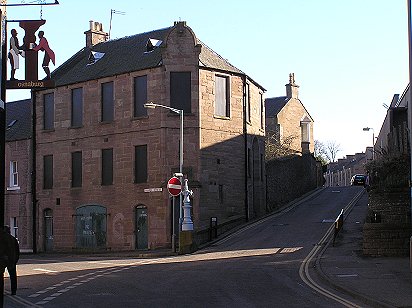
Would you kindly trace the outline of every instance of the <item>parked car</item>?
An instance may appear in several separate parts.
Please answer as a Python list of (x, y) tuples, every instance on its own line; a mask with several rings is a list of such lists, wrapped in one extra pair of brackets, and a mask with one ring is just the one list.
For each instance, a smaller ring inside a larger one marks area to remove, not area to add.
[(362, 174), (355, 174), (351, 179), (351, 186), (365, 186), (366, 180), (366, 175)]

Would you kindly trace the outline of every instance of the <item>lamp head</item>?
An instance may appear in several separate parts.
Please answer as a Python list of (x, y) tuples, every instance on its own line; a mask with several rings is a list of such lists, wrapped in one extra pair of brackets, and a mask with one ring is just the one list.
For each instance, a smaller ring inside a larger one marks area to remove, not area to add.
[(145, 108), (154, 109), (157, 107), (153, 104), (155, 103), (150, 102), (149, 103), (145, 103), (144, 106)]
[(368, 131), (372, 128), (367, 127), (362, 129), (364, 130), (362, 131)]

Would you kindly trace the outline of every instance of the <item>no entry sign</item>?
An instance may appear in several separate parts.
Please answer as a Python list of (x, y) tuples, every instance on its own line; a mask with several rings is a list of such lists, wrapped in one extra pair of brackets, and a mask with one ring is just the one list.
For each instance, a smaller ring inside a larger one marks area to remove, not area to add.
[(173, 196), (178, 196), (181, 192), (182, 188), (181, 181), (176, 177), (171, 177), (173, 178), (169, 179), (167, 186), (169, 193)]

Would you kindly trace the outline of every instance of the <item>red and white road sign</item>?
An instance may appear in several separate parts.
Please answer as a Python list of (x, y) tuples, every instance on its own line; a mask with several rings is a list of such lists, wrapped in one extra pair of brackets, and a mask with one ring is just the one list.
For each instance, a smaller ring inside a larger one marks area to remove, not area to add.
[(169, 179), (167, 186), (169, 193), (173, 196), (177, 196), (181, 193), (182, 187), (181, 181), (177, 177), (173, 177)]

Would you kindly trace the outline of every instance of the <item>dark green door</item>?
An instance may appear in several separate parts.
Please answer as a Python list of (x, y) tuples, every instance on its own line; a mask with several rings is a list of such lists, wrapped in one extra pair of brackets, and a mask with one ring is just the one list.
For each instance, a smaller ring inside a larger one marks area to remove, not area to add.
[(44, 242), (45, 246), (44, 248), (46, 252), (50, 252), (53, 251), (53, 213), (51, 209), (46, 209), (44, 212), (44, 223), (45, 229), (44, 227), (45, 240)]
[(145, 207), (137, 207), (136, 210), (136, 241), (135, 246), (137, 250), (141, 250), (148, 249), (148, 219), (147, 208)]

